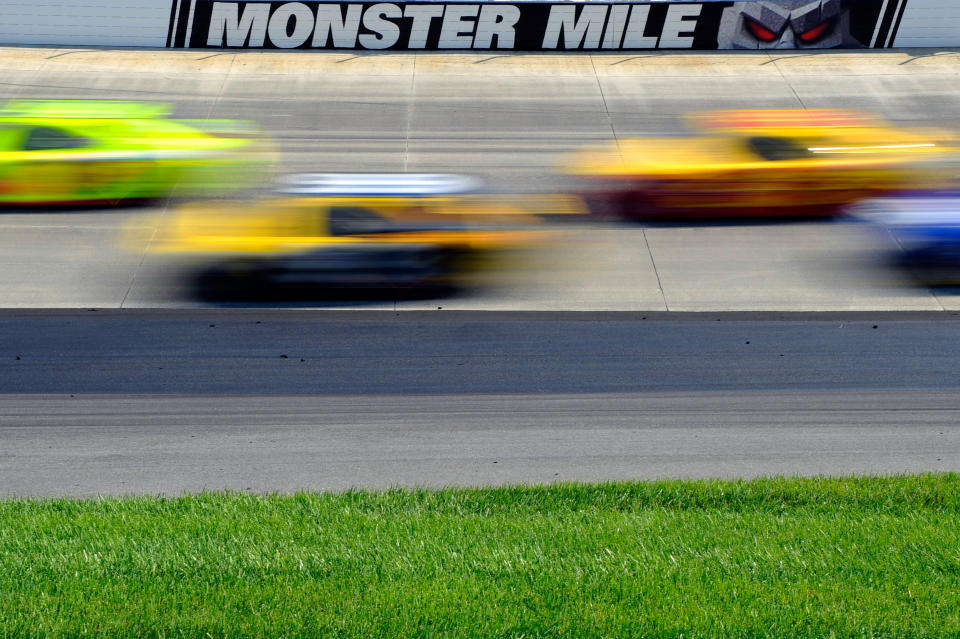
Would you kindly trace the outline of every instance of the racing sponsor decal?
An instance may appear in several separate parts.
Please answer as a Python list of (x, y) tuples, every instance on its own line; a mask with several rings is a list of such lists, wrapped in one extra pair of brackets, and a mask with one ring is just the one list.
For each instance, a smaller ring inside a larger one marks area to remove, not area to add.
[(851, 48), (892, 46), (897, 26), (907, 0), (785, 0), (610, 2), (317, 2), (209, 0), (172, 0), (168, 45), (175, 48), (428, 50), (591, 51), (670, 49)]

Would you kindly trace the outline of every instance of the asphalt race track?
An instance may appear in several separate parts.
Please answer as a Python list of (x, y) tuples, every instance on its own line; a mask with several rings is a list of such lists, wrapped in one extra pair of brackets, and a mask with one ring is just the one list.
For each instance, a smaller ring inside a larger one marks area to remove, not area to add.
[[(565, 245), (534, 255), (528, 269), (475, 291), (437, 299), (332, 300), (215, 307), (190, 295), (175, 266), (149, 256), (150, 215), (164, 215), (174, 203), (151, 208), (0, 212), (0, 493), (11, 496), (164, 493), (226, 488), (257, 491), (641, 478), (960, 470), (960, 297), (956, 290), (916, 287), (885, 263), (899, 249), (892, 240), (852, 221), (743, 224), (590, 225), (576, 230)], [(171, 101), (181, 116), (255, 118), (284, 151), (281, 171), (455, 171), (476, 173), (502, 188), (565, 189), (552, 170), (563, 152), (611, 137), (680, 133), (683, 113), (708, 108), (868, 108), (901, 123), (960, 128), (960, 53), (948, 51), (508, 56), (158, 52), (0, 48), (0, 98), (108, 98)], [(124, 225), (142, 228), (143, 244), (122, 249), (116, 238)]]
[(960, 371), (954, 366), (960, 350), (960, 313), (754, 314), (427, 312), (340, 312), (245, 310), (202, 311), (7, 311), (0, 315), (0, 393), (47, 394), (304, 395), (562, 393), (813, 390), (950, 389), (960, 386)]
[(7, 311), (0, 316), (0, 482), (6, 495), (90, 495), (138, 492), (173, 494), (204, 489), (275, 491), (360, 486), (479, 484), (627, 478), (873, 473), (960, 470), (960, 316), (950, 313), (768, 314), (377, 312), (324, 312), (290, 310), (106, 311)]

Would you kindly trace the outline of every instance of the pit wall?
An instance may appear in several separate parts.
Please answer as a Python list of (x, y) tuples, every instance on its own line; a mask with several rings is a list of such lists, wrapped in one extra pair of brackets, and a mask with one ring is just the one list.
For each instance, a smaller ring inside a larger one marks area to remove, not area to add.
[(934, 47), (960, 47), (960, 0), (823, 0), (817, 5), (796, 0), (605, 2), (368, 2), (165, 0), (1, 0), (0, 5), (0, 45), (21, 45), (174, 48), (399, 50), (584, 51), (759, 49)]

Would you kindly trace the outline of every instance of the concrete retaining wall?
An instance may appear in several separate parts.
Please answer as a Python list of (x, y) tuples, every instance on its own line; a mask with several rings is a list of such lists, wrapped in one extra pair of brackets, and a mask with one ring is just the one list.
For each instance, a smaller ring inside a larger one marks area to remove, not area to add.
[(960, 47), (960, 0), (822, 0), (818, 5), (798, 0), (761, 0), (721, 1), (657, 0), (645, 2), (334, 2), (271, 0), (259, 3), (245, 0), (4, 0), (0, 5), (0, 45), (210, 48), (425, 50), (506, 50), (511, 51), (689, 49)]

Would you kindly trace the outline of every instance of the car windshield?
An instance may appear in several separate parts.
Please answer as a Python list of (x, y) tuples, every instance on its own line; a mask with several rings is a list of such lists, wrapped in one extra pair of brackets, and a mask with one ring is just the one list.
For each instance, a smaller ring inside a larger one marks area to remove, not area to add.
[(755, 136), (746, 139), (746, 143), (749, 149), (755, 154), (766, 160), (775, 161), (811, 158), (813, 153), (803, 145), (790, 138), (770, 136)]
[(61, 129), (50, 127), (35, 127), (29, 131), (26, 138), (23, 143), (23, 149), (27, 151), (71, 149), (84, 147), (88, 145), (88, 139), (75, 136)]
[(335, 236), (342, 235), (351, 235), (390, 232), (397, 229), (396, 223), (377, 214), (369, 209), (360, 207), (336, 206), (330, 208), (328, 213), (330, 234)]
[(430, 231), (455, 231), (466, 230), (466, 226), (457, 216), (450, 216), (446, 219), (438, 219), (435, 215), (431, 216), (422, 208), (415, 206), (405, 207), (403, 216), (399, 219), (386, 217), (371, 209), (362, 207), (334, 206), (328, 212), (330, 234), (335, 236), (340, 235), (365, 235), (387, 233), (404, 233)]

